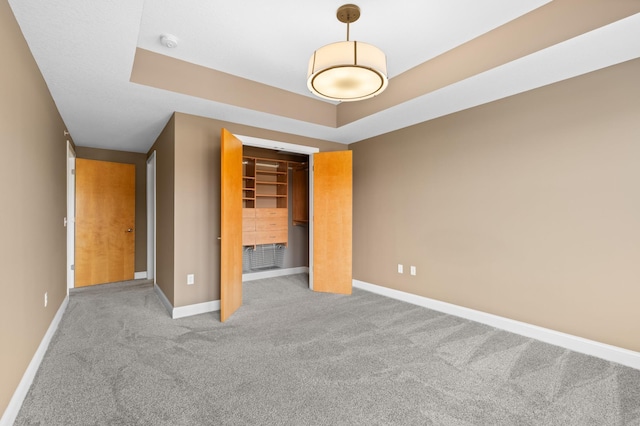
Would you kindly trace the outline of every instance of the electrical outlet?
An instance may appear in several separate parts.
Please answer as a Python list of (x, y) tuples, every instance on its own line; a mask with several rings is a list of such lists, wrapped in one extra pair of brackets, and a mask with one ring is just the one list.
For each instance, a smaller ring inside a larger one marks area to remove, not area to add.
[(188, 274), (187, 277), (187, 284), (189, 285), (193, 285), (195, 280), (194, 278), (194, 274)]
[(44, 307), (47, 307), (48, 303), (48, 292), (45, 292), (44, 295)]
[(415, 266), (411, 266), (410, 269), (410, 274), (413, 276), (417, 275), (416, 274), (416, 268)]
[(402, 274), (403, 272), (403, 266), (402, 264), (398, 264), (398, 265), (397, 269), (399, 274)]

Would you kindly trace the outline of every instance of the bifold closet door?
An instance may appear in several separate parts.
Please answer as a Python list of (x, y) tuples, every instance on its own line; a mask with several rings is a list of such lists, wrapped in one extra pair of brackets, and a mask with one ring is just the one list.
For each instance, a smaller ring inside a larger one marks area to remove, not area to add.
[(352, 151), (340, 151), (336, 152), (323, 152), (314, 154), (313, 173), (313, 291), (346, 294), (351, 294), (352, 290)]
[(224, 323), (242, 304), (242, 156), (242, 142), (236, 137), (225, 129), (222, 129), (221, 136), (221, 219), (220, 252), (221, 256), (220, 273), (220, 320)]

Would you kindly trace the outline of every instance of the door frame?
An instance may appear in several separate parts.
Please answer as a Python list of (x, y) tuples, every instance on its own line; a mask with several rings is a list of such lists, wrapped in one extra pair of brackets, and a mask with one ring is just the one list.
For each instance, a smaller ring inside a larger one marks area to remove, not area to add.
[(75, 269), (74, 271), (75, 256), (75, 170), (76, 152), (71, 142), (67, 139), (66, 148), (66, 171), (67, 203), (67, 213), (65, 218), (65, 222), (67, 238), (67, 294), (69, 294), (69, 289), (74, 288), (75, 284)]
[(320, 152), (319, 147), (314, 147), (283, 142), (258, 138), (235, 134), (236, 137), (242, 141), (243, 145), (269, 149), (279, 151), (308, 155), (309, 159), (309, 190), (308, 194), (309, 198), (309, 288), (313, 291), (313, 230), (313, 154)]
[(146, 188), (147, 222), (147, 262), (146, 279), (152, 279), (154, 284), (156, 284), (156, 151), (154, 150), (148, 158), (146, 162), (147, 167), (146, 172)]

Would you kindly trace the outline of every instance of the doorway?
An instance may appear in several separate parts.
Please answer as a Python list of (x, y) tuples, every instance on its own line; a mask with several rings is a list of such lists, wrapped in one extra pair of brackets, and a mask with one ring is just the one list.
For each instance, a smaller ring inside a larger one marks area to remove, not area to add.
[[(346, 294), (352, 293), (352, 150), (309, 153), (310, 235), (309, 286), (312, 291)], [(276, 199), (276, 207), (255, 210), (258, 200), (258, 184), (262, 183), (274, 186), (287, 185), (276, 178), (260, 182), (256, 171), (255, 176), (243, 175), (243, 142), (249, 138), (241, 139), (223, 128), (221, 132), (221, 238), (220, 300), (221, 304), (220, 320), (224, 323), (242, 304), (242, 263), (241, 254), (242, 246), (254, 238), (253, 246), (260, 241), (280, 238), (272, 231), (258, 232), (259, 227), (279, 229), (279, 221), (270, 218), (280, 218), (284, 205), (277, 200), (286, 196), (278, 192), (264, 192), (262, 196)], [(297, 145), (269, 141), (266, 147), (263, 140), (250, 140), (262, 147), (286, 152), (289, 148), (296, 150)], [(264, 169), (263, 174), (279, 176), (284, 175), (280, 164), (270, 164), (278, 169), (268, 172)], [(244, 215), (255, 220), (253, 229), (244, 230)], [(243, 207), (243, 202), (253, 199), (254, 206)], [(254, 190), (256, 197), (249, 197), (242, 194)], [(255, 190), (243, 182), (255, 182)], [(316, 206), (320, 208), (317, 218), (313, 212)], [(272, 161), (268, 160), (264, 163), (283, 163), (278, 160)], [(319, 149), (304, 147), (305, 151)], [(256, 169), (259, 158), (254, 158)]]
[[(319, 148), (282, 142), (275, 141), (240, 135), (236, 135), (238, 139), (242, 142), (243, 146), (255, 147), (283, 153), (287, 153), (296, 154), (304, 156), (308, 159), (308, 166), (310, 171), (313, 170), (313, 154), (320, 152)], [(313, 291), (313, 221), (309, 219), (308, 228), (309, 288)], [(308, 178), (308, 204), (309, 218), (313, 218), (313, 173), (309, 173)]]
[(242, 264), (243, 280), (247, 281), (281, 275), (307, 272), (309, 263), (308, 245), (308, 156), (299, 154), (286, 153), (269, 149), (243, 145), (242, 150), (242, 246)]
[(134, 280), (135, 238), (135, 165), (87, 159), (76, 159), (76, 232), (75, 287), (130, 280)]
[(74, 264), (75, 260), (75, 208), (76, 186), (75, 171), (76, 157), (76, 153), (71, 142), (67, 139), (67, 214), (65, 220), (65, 224), (67, 228), (67, 294), (72, 287), (73, 289), (75, 282), (75, 268)]

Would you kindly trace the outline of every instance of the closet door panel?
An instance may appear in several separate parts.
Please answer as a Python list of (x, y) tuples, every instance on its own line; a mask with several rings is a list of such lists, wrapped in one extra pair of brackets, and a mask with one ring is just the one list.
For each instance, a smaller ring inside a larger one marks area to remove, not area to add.
[(326, 152), (314, 154), (313, 203), (313, 291), (347, 294), (351, 294), (352, 288), (352, 151), (341, 151), (337, 152)]

